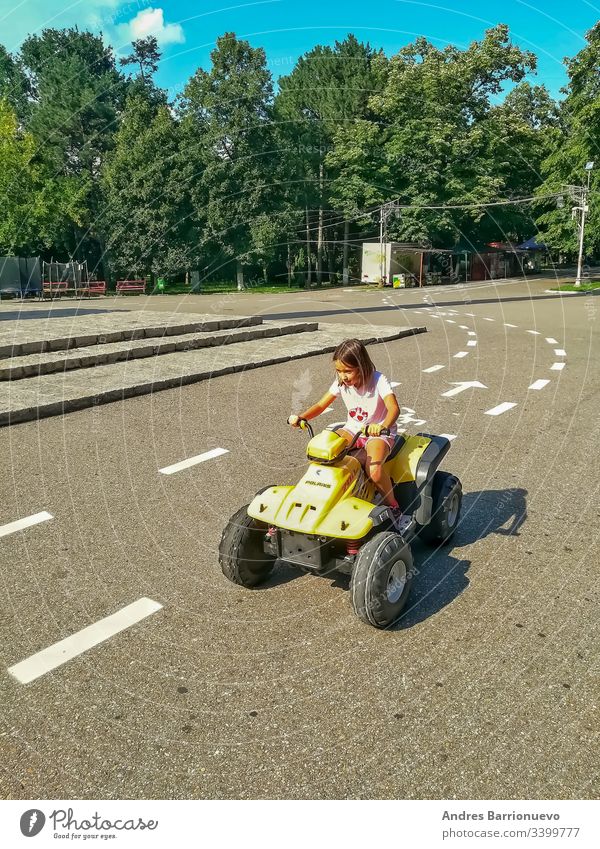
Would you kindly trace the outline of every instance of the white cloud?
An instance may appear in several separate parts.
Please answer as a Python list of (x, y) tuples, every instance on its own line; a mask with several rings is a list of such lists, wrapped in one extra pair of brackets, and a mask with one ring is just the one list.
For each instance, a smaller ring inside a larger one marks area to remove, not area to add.
[[(27, 0), (23, 2), (12, 0), (4, 4), (0, 1), (0, 40), (9, 51), (16, 51), (28, 35), (40, 34), (43, 28), (63, 28), (77, 25), (81, 29), (90, 28), (94, 31), (105, 30), (112, 24), (119, 13), (119, 7), (125, 6), (133, 0), (72, 0), (68, 3), (63, 0)], [(134, 0), (139, 9), (139, 0)]]
[(132, 41), (150, 36), (155, 36), (160, 46), (175, 43), (182, 43), (186, 40), (182, 27), (178, 24), (165, 24), (164, 17), (164, 12), (162, 8), (147, 8), (139, 12), (132, 20), (125, 24), (120, 24), (117, 28), (120, 46)]

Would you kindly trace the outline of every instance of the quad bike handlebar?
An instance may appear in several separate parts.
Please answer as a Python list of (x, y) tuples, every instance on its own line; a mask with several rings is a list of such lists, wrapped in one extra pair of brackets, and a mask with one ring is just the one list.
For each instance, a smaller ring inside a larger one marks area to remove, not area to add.
[[(360, 436), (367, 436), (368, 425), (362, 427), (355, 435), (344, 451), (342, 456), (344, 456), (353, 449)], [(297, 426), (304, 430), (307, 430), (310, 438), (314, 437), (314, 431), (308, 420), (299, 416)], [(380, 435), (383, 436), (390, 436), (390, 428), (382, 428)], [(289, 416), (287, 423), (291, 424)]]

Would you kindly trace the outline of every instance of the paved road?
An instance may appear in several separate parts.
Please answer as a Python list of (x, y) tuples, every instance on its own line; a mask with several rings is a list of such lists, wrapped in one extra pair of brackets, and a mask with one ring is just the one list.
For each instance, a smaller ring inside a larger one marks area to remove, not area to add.
[[(434, 554), (416, 544), (417, 578), (411, 605), (398, 629), (380, 633), (360, 623), (352, 614), (345, 580), (318, 579), (281, 569), (265, 589), (248, 592), (224, 581), (215, 554), (225, 520), (259, 488), (273, 482), (293, 482), (303, 471), (304, 436), (285, 427), (286, 414), (318, 396), (332, 379), (329, 355), (252, 371), (0, 431), (0, 448), (8, 469), (0, 484), (0, 526), (46, 509), (55, 518), (1, 538), (0, 683), (2, 695), (0, 796), (11, 798), (192, 798), (213, 797), (596, 798), (599, 713), (598, 585), (599, 300), (582, 296), (544, 298), (544, 283), (484, 287), (429, 293), (445, 305), (428, 311), (419, 291), (202, 298), (202, 310), (283, 314), (327, 311), (326, 321), (355, 322), (428, 324), (430, 333), (371, 348), (377, 366), (394, 379), (405, 418), (427, 421), (411, 428), (456, 435), (445, 466), (462, 477), (465, 493), (463, 522), (451, 547)], [(164, 606), (155, 614), (26, 686), (7, 674), (6, 668), (146, 595)], [(166, 477), (157, 470), (218, 446), (229, 453)], [(460, 381), (478, 381), (487, 386), (442, 396)]]

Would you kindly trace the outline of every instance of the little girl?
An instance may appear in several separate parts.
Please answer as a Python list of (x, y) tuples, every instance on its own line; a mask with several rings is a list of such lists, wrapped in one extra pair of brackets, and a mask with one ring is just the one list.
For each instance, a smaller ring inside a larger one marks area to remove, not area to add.
[[(400, 412), (398, 402), (387, 378), (376, 370), (363, 343), (356, 339), (349, 339), (341, 343), (334, 352), (333, 359), (337, 376), (327, 393), (316, 403), (299, 415), (290, 415), (287, 423), (298, 428), (301, 419), (310, 420), (321, 414), (338, 397), (342, 398), (348, 411), (348, 417), (344, 427), (337, 430), (349, 443), (361, 428), (367, 426), (367, 435), (359, 437), (355, 447), (366, 449), (365, 471), (383, 498), (383, 503), (401, 512), (393, 493), (393, 484), (383, 465), (394, 443), (396, 432), (395, 424)], [(384, 427), (390, 430), (390, 436), (380, 435)]]

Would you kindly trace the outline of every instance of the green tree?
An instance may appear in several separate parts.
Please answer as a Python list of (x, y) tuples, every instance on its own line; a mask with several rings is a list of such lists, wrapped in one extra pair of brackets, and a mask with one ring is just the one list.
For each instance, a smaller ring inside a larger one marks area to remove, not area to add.
[(0, 43), (0, 99), (5, 99), (12, 106), (20, 120), (24, 119), (27, 113), (29, 86), (28, 80), (19, 57), (13, 57)]
[(128, 99), (120, 128), (116, 136), (114, 151), (110, 153), (104, 170), (102, 183), (105, 201), (105, 212), (102, 218), (102, 225), (106, 232), (106, 243), (115, 269), (121, 274), (141, 276), (151, 274), (174, 275), (188, 268), (191, 261), (189, 250), (191, 243), (189, 216), (189, 198), (185, 183), (181, 180), (179, 128), (168, 107), (164, 104), (157, 106), (140, 92), (134, 92)]
[(446, 245), (462, 233), (475, 234), (484, 213), (481, 206), (472, 211), (430, 210), (423, 207), (489, 203), (499, 198), (506, 182), (496, 160), (506, 149), (501, 139), (495, 151), (490, 145), (490, 127), (491, 97), (500, 93), (504, 84), (521, 81), (528, 72), (535, 69), (536, 60), (534, 55), (510, 43), (507, 26), (499, 25), (486, 31), (483, 41), (474, 41), (465, 51), (451, 45), (440, 50), (422, 38), (403, 48), (390, 61), (384, 92), (372, 98), (370, 105), (384, 126), (384, 154), (390, 181), (386, 194), (414, 207), (403, 211), (392, 232), (397, 239), (426, 241)]
[(78, 200), (76, 183), (70, 179), (53, 175), (36, 159), (36, 143), (31, 134), (19, 128), (17, 116), (13, 108), (6, 99), (0, 99), (0, 205), (0, 252), (11, 255), (36, 253), (55, 244), (65, 216), (75, 216)]
[[(279, 91), (275, 105), (275, 112), (281, 134), (291, 149), (296, 149), (298, 180), (303, 189), (306, 218), (307, 250), (310, 255), (310, 234), (314, 228), (317, 234), (317, 283), (321, 283), (325, 236), (325, 208), (338, 197), (336, 192), (330, 200), (328, 185), (337, 175), (336, 167), (340, 160), (339, 155), (327, 159), (337, 133), (354, 132), (354, 122), (369, 116), (368, 101), (381, 88), (385, 63), (383, 54), (360, 42), (350, 33), (343, 42), (335, 42), (334, 47), (318, 45), (301, 57), (291, 74), (279, 80)], [(349, 223), (346, 218), (344, 229), (345, 255), (345, 269), (347, 264)], [(339, 208), (341, 213), (348, 205), (342, 204)]]
[(203, 225), (205, 245), (220, 249), (225, 260), (235, 260), (239, 289), (244, 287), (244, 267), (256, 261), (256, 241), (253, 237), (253, 224), (260, 214), (269, 214), (276, 205), (272, 183), (277, 184), (278, 167), (271, 122), (272, 83), (263, 48), (254, 48), (246, 41), (238, 40), (233, 32), (218, 38), (216, 47), (211, 54), (212, 67), (209, 73), (199, 68), (185, 88), (181, 103), (181, 111), (186, 138), (195, 140), (186, 150), (187, 174), (202, 173), (203, 190), (200, 197), (193, 193), (196, 226)]
[(39, 35), (30, 36), (21, 47), (21, 57), (30, 81), (32, 98), (27, 126), (36, 141), (37, 156), (54, 176), (71, 178), (77, 181), (80, 204), (76, 217), (64, 220), (64, 231), (59, 241), (69, 253), (79, 252), (98, 260), (104, 253), (104, 245), (96, 224), (102, 204), (99, 183), (103, 160), (112, 146), (127, 88), (126, 81), (116, 68), (112, 50), (104, 45), (101, 37), (74, 29), (46, 29)]
[(570, 185), (579, 186), (584, 182), (584, 167), (587, 161), (595, 161), (596, 168), (591, 172), (590, 212), (586, 220), (585, 249), (588, 254), (600, 251), (600, 205), (597, 200), (600, 189), (598, 142), (600, 135), (600, 76), (598, 72), (600, 65), (600, 21), (586, 35), (587, 44), (573, 59), (565, 59), (569, 80), (564, 92), (566, 96), (561, 105), (560, 114), (560, 128), (555, 137), (551, 152), (543, 162), (542, 171), (545, 178), (538, 194), (543, 195), (565, 191), (564, 206), (558, 209), (555, 201), (544, 202), (538, 222), (540, 229), (540, 239), (557, 251), (575, 256), (578, 250), (578, 234), (576, 224), (571, 215), (571, 208), (574, 204), (566, 187)]
[(144, 39), (139, 39), (132, 42), (133, 51), (131, 55), (119, 60), (120, 66), (138, 65), (140, 70), (140, 78), (143, 83), (150, 83), (152, 76), (157, 71), (161, 56), (156, 37), (150, 36)]

